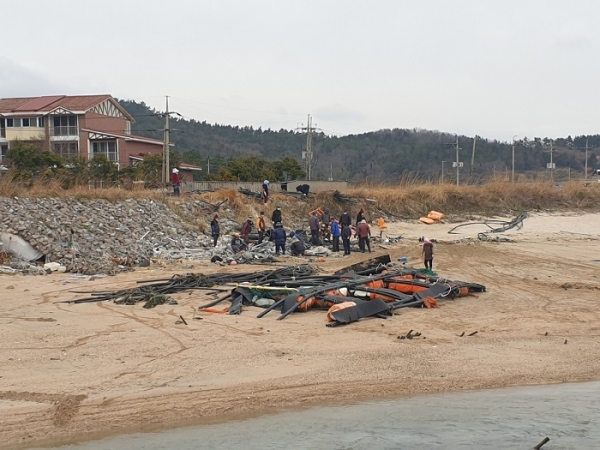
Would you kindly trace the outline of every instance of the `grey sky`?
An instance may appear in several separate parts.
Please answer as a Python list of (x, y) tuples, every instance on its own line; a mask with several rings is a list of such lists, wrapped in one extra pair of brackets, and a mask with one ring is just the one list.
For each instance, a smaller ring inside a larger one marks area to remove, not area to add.
[(4, 1), (0, 7), (4, 44), (0, 53), (0, 97), (66, 94), (111, 94), (116, 97), (140, 101), (164, 111), (164, 95), (170, 95), (170, 107), (188, 118), (215, 123), (293, 130), (311, 114), (317, 127), (339, 134), (354, 134), (386, 128), (422, 128), (509, 141), (514, 136), (560, 137), (600, 133), (596, 116), (600, 91), (594, 83), (599, 72), (600, 2), (593, 0), (388, 0), (329, 0), (292, 2), (285, 0), (102, 0)]

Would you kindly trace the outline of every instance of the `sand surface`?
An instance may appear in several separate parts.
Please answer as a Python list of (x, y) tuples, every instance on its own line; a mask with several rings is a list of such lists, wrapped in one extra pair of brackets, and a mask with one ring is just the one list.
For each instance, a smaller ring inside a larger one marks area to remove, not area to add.
[[(438, 309), (404, 309), (388, 320), (369, 319), (343, 327), (328, 328), (324, 311), (294, 314), (279, 322), (275, 312), (257, 320), (259, 308), (245, 307), (240, 317), (196, 312), (198, 306), (214, 298), (200, 292), (176, 294), (179, 304), (146, 310), (141, 305), (121, 306), (106, 302), (75, 305), (56, 302), (83, 297), (73, 292), (133, 287), (136, 280), (164, 278), (174, 273), (265, 270), (264, 266), (242, 265), (224, 269), (209, 263), (152, 267), (113, 277), (76, 281), (67, 273), (41, 277), (0, 275), (0, 448), (15, 448), (72, 441), (115, 433), (205, 422), (330, 402), (343, 402), (445, 391), (600, 379), (600, 244), (600, 215), (534, 215), (526, 218), (523, 228), (496, 235), (515, 242), (478, 242), (475, 236), (487, 226), (462, 227), (459, 235), (446, 232), (457, 224), (426, 225), (402, 222), (390, 224), (388, 235), (404, 237), (399, 244), (374, 245), (375, 255), (388, 253), (395, 259), (405, 255), (415, 267), (421, 267), (419, 235), (442, 241), (435, 245), (434, 270), (442, 277), (485, 284), (489, 292), (441, 303)], [(331, 257), (317, 264), (324, 274), (366, 258), (365, 254), (354, 254), (349, 258)], [(423, 333), (419, 339), (400, 340), (410, 329)], [(281, 264), (297, 264), (304, 261), (286, 257)], [(175, 324), (181, 314), (189, 325)]]

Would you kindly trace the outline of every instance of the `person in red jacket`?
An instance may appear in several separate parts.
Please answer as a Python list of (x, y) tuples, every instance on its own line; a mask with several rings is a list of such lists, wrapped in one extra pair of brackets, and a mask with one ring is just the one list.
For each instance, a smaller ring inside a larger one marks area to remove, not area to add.
[(249, 234), (251, 233), (253, 224), (252, 222), (252, 218), (250, 217), (249, 216), (242, 226), (241, 231), (241, 236), (245, 243), (249, 245)]
[(358, 225), (356, 229), (356, 233), (359, 239), (359, 247), (361, 252), (365, 252), (365, 244), (369, 252), (371, 252), (370, 241), (370, 236), (371, 234), (369, 226), (363, 218)]
[(180, 194), (180, 182), (179, 171), (177, 168), (173, 168), (171, 176), (171, 183), (173, 187), (175, 196), (179, 196)]

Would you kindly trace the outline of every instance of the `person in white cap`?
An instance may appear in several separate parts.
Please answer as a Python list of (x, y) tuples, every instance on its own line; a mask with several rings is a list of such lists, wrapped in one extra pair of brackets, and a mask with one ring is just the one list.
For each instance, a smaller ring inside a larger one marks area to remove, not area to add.
[(176, 167), (172, 169), (171, 179), (171, 183), (173, 187), (175, 196), (179, 196), (180, 194), (180, 184), (179, 171)]
[(432, 270), (433, 254), (433, 245), (431, 241), (427, 238), (423, 238), (423, 245), (422, 252), (424, 260), (424, 264), (426, 269)]
[(262, 185), (263, 193), (263, 199), (265, 204), (268, 202), (269, 198), (269, 184), (270, 184), (269, 180), (265, 179)]

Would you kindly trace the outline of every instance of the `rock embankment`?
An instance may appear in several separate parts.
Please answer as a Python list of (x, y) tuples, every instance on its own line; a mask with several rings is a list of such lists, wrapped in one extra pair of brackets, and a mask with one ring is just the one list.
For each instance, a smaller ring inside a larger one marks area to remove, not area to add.
[(164, 203), (151, 199), (132, 199), (114, 202), (100, 199), (50, 198), (0, 198), (0, 233), (11, 233), (21, 237), (46, 256), (46, 261), (58, 262), (66, 267), (68, 271), (86, 274), (103, 273), (113, 273), (119, 270), (118, 264), (125, 260), (129, 263), (149, 259), (156, 248), (167, 249), (180, 249), (204, 247), (209, 241), (208, 237), (196, 227), (187, 223)]

